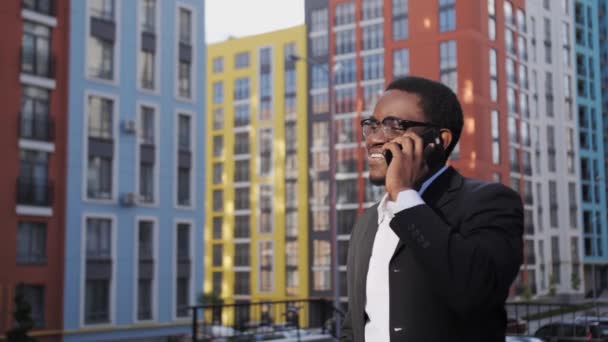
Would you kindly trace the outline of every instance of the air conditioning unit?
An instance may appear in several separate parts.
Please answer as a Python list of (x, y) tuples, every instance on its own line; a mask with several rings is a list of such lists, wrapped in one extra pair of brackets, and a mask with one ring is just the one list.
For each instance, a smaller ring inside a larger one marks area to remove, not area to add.
[(132, 192), (128, 192), (130, 193), (124, 193), (120, 199), (121, 205), (126, 206), (128, 207), (133, 206), (136, 204), (136, 194)]
[(122, 124), (123, 131), (126, 133), (128, 133), (132, 134), (136, 132), (136, 124), (135, 120), (124, 120)]

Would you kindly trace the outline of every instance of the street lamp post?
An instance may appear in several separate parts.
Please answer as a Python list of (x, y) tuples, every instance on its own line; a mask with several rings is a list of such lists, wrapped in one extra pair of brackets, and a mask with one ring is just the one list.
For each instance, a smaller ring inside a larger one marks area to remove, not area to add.
[[(337, 229), (336, 200), (336, 181), (335, 176), (336, 172), (335, 133), (333, 90), (333, 84), (332, 69), (325, 65), (323, 61), (319, 61), (309, 57), (303, 57), (293, 54), (287, 57), (294, 61), (304, 60), (308, 65), (325, 66), (322, 68), (326, 71), (328, 79), (329, 127), (329, 179), (329, 196), (330, 200), (329, 213), (329, 220), (330, 224), (332, 253), (333, 285), (333, 310), (340, 308), (340, 297), (339, 272), (338, 252)], [(341, 324), (339, 315), (334, 315), (336, 327), (335, 325), (336, 336), (340, 337), (340, 328)]]

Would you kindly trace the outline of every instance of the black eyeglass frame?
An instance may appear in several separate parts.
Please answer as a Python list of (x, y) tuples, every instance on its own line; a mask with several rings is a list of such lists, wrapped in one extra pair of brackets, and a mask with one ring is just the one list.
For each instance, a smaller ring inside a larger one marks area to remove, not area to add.
[(373, 128), (374, 132), (380, 125), (384, 134), (391, 133), (388, 135), (395, 135), (401, 133), (395, 131), (400, 131), (404, 132), (410, 128), (415, 127), (424, 127), (441, 128), (440, 126), (432, 123), (415, 121), (411, 120), (405, 120), (390, 116), (385, 118), (381, 121), (376, 120), (375, 118), (368, 118), (361, 120), (360, 124), (361, 126), (363, 135), (366, 136), (370, 133), (365, 133), (366, 127)]

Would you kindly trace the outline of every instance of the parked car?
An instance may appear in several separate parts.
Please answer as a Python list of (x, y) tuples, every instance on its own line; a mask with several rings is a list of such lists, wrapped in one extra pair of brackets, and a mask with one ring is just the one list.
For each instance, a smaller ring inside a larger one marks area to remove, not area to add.
[(536, 337), (530, 336), (506, 336), (505, 342), (544, 342), (544, 341)]
[(506, 333), (512, 335), (517, 335), (524, 334), (527, 332), (528, 328), (527, 322), (524, 321), (520, 319), (512, 318), (508, 318), (507, 321)]
[(608, 342), (608, 325), (604, 325), (597, 322), (575, 322), (566, 322), (552, 323), (542, 326), (536, 331), (535, 336), (546, 342), (577, 342), (581, 341), (596, 342)]

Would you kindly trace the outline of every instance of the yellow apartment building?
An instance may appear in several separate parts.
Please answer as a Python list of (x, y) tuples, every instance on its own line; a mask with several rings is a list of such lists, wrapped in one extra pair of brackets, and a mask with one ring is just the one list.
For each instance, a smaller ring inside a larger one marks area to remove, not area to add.
[[(232, 39), (208, 46), (207, 87), (207, 135), (211, 143), (207, 145), (206, 157), (207, 177), (205, 247), (205, 272), (204, 293), (213, 293), (223, 299), (225, 303), (240, 303), (308, 298), (308, 160), (306, 77), (307, 67), (305, 63), (293, 61), (288, 55), (306, 56), (306, 28), (302, 25), (286, 29), (258, 35)], [(231, 321), (229, 311), (221, 319)], [(240, 312), (251, 319), (248, 312)]]

